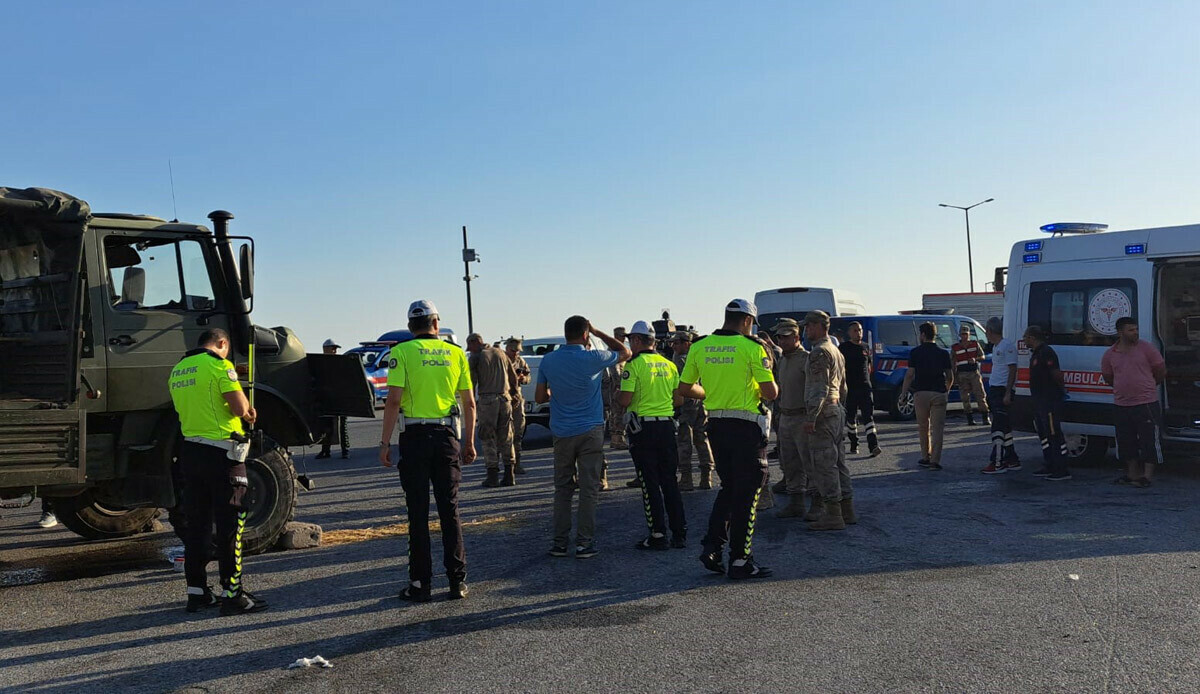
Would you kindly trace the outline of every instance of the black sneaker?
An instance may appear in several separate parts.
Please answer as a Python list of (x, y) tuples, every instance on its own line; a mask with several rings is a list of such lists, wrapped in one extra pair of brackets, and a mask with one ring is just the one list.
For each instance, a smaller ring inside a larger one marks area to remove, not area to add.
[(664, 551), (670, 549), (670, 542), (666, 536), (664, 535), (658, 537), (650, 536), (635, 544), (634, 548), (640, 550), (647, 550)]
[(931, 462), (926, 468), (933, 471), (939, 471), (944, 468), (939, 463), (935, 463)]
[(930, 467), (932, 464), (930, 460), (925, 458), (923, 458), (918, 461), (918, 465), (925, 467)]
[(747, 557), (745, 563), (741, 565), (732, 562), (728, 571), (728, 578), (735, 580), (740, 580), (770, 577), (774, 572), (769, 568), (757, 565), (751, 557)]
[(858, 454), (859, 452), (859, 446), (856, 444), (850, 446), (849, 450), (849, 454)]
[(421, 587), (415, 586), (411, 584), (403, 589), (398, 596), (401, 600), (417, 603), (426, 603), (431, 601), (431, 591), (429, 587)]
[(685, 535), (675, 534), (677, 535), (673, 535), (670, 541), (670, 547), (679, 549), (686, 548), (687, 544)]
[(1047, 467), (1043, 467), (1038, 470), (1032, 473), (1033, 476), (1040, 477), (1047, 477), (1051, 475), (1052, 471)]
[(594, 542), (584, 545), (577, 545), (575, 553), (575, 557), (578, 559), (587, 559), (595, 556), (600, 552), (596, 547)]
[(1068, 472), (1060, 472), (1058, 473), (1053, 473), (1045, 476), (1045, 480), (1056, 481), (1063, 481), (1072, 479), (1072, 475)]
[(549, 551), (550, 556), (557, 557), (564, 557), (568, 556), (568, 548), (564, 545), (565, 546), (554, 545)]
[(332, 456), (329, 451), (321, 451), (313, 457), (317, 460), (324, 459), (328, 459)]
[(700, 555), (699, 559), (706, 569), (719, 574), (725, 574), (725, 569), (720, 552), (712, 551), (706, 551)]
[(455, 583), (451, 583), (447, 598), (447, 599), (452, 600), (463, 599), (467, 597), (469, 593), (469, 589), (466, 583), (462, 581)]
[(232, 597), (226, 597), (221, 600), (220, 616), (229, 616), (241, 614), (246, 614), (266, 610), (269, 606), (265, 600), (256, 597), (247, 591), (241, 590), (238, 594)]
[(186, 611), (189, 613), (195, 613), (205, 609), (219, 606), (221, 602), (211, 590), (210, 588), (206, 587), (202, 595), (189, 594), (187, 602)]

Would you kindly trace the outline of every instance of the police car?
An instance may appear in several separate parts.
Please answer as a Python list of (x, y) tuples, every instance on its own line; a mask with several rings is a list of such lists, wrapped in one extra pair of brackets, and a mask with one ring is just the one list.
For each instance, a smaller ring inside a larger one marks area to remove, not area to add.
[[(991, 354), (982, 325), (969, 317), (954, 315), (897, 315), (835, 317), (831, 319), (830, 333), (840, 341), (846, 341), (847, 326), (855, 320), (863, 325), (863, 341), (872, 353), (872, 386), (874, 401), (877, 409), (887, 410), (895, 420), (908, 420), (915, 417), (915, 404), (913, 395), (900, 393), (908, 366), (908, 358), (912, 348), (920, 344), (918, 326), (927, 321), (936, 325), (936, 344), (948, 351), (953, 343), (957, 342), (961, 326), (966, 325), (971, 329), (973, 338)], [(979, 365), (985, 384), (991, 371), (990, 355)], [(959, 403), (961, 398), (956, 387), (948, 395), (949, 403)]]
[(1168, 376), (1159, 393), (1164, 415), (1164, 441), (1200, 451), (1200, 224), (1110, 232), (1102, 224), (1058, 223), (1041, 227), (1049, 236), (1018, 242), (1011, 250), (1005, 298), (1005, 335), (1018, 346), (1018, 373), (1013, 408), (1015, 427), (1031, 432), (1029, 373), (1030, 350), (1020, 340), (1027, 325), (1041, 325), (1060, 362), (1067, 392), (1063, 425), (1070, 458), (1102, 459), (1115, 441), (1113, 390), (1101, 380), (1101, 356), (1116, 340), (1116, 320), (1127, 315), (1138, 322), (1140, 337), (1163, 351)]
[[(413, 339), (412, 333), (405, 329), (386, 332), (375, 341), (361, 342), (359, 346), (346, 351), (347, 354), (356, 354), (360, 359), (374, 393), (376, 408), (382, 408), (385, 404), (388, 392), (387, 380), (388, 374), (388, 356), (392, 347), (400, 343)], [(448, 328), (441, 328), (440, 338), (452, 344), (457, 344), (454, 332)]]

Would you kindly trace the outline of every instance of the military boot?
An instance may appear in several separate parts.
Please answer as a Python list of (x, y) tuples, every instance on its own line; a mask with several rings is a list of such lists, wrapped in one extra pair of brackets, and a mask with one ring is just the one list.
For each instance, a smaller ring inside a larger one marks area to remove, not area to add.
[(678, 485), (679, 491), (692, 491), (695, 489), (691, 471), (689, 470), (680, 474)]
[(519, 448), (515, 452), (515, 474), (526, 474), (526, 470), (522, 467), (521, 460), (521, 452)]
[(772, 486), (771, 489), (774, 493), (779, 494), (787, 494), (787, 485), (786, 478), (782, 478)]
[(487, 475), (481, 486), (491, 488), (500, 487), (499, 470), (494, 468), (489, 468), (487, 471)]
[(516, 482), (515, 477), (515, 464), (510, 464), (505, 467), (503, 478), (500, 483), (501, 486), (515, 486)]
[(852, 498), (844, 498), (840, 503), (842, 517), (845, 524), (857, 524), (857, 517), (853, 505)]
[(769, 509), (774, 508), (774, 496), (769, 485), (765, 485), (761, 488), (756, 509), (760, 510)]
[(821, 516), (823, 506), (821, 497), (817, 494), (813, 494), (809, 493), (810, 502), (810, 506), (808, 511), (804, 514), (803, 519), (810, 522), (818, 520)]
[(700, 470), (700, 477), (698, 489), (705, 490), (713, 489), (712, 474), (711, 470)]
[(799, 518), (805, 515), (804, 501), (803, 494), (794, 494), (789, 496), (789, 501), (787, 506), (777, 513), (777, 517), (782, 518)]
[(846, 526), (842, 514), (840, 501), (824, 502), (824, 511), (821, 517), (816, 521), (808, 525), (809, 530), (843, 530)]

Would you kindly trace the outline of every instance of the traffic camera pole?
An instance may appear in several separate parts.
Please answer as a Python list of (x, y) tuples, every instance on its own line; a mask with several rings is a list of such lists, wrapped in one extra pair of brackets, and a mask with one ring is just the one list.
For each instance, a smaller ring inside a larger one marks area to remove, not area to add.
[(472, 277), (470, 273), (469, 264), (472, 260), (477, 260), (474, 250), (468, 247), (467, 232), (467, 226), (462, 226), (463, 240), (464, 281), (466, 285), (466, 294), (468, 318), (468, 334), (473, 333), (473, 315), (471, 291), (471, 284)]

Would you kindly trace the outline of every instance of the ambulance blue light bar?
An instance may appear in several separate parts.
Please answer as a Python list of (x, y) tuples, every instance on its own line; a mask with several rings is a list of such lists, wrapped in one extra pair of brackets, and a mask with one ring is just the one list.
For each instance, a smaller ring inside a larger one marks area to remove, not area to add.
[(1142, 255), (1146, 254), (1147, 250), (1146, 244), (1142, 243), (1137, 244), (1129, 244), (1125, 246), (1125, 255)]
[(1040, 263), (1041, 257), (1041, 253), (1030, 253), (1023, 256), (1023, 263), (1029, 264), (1034, 263)]
[(1024, 248), (1025, 252), (1033, 252), (1042, 250), (1043, 241), (1032, 241), (1024, 243)]
[(1042, 232), (1053, 234), (1085, 234), (1100, 233), (1108, 230), (1108, 225), (1104, 224), (1072, 222), (1059, 222), (1040, 226)]

